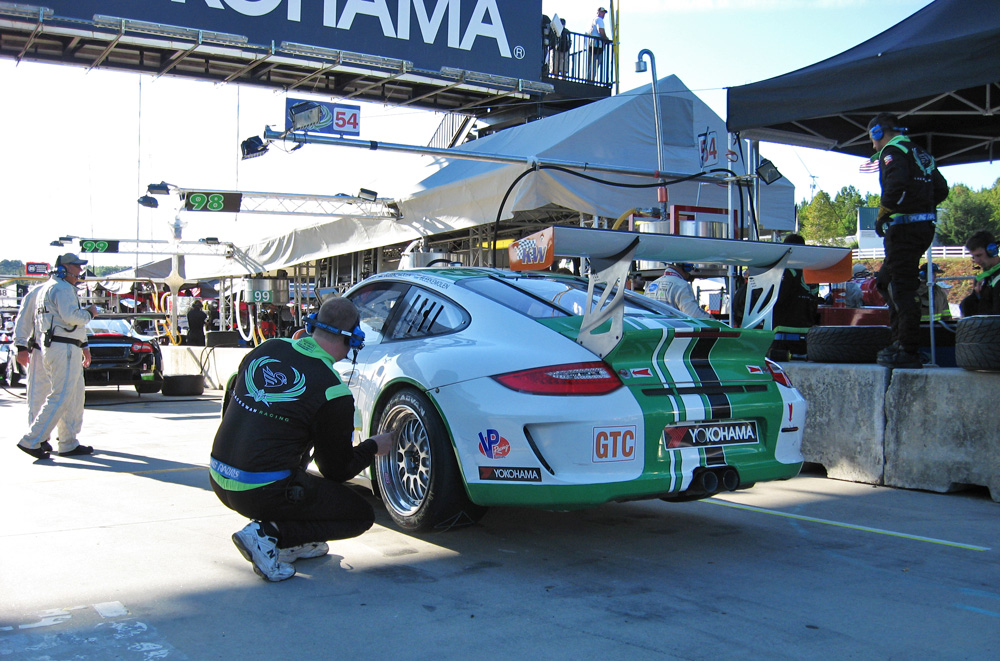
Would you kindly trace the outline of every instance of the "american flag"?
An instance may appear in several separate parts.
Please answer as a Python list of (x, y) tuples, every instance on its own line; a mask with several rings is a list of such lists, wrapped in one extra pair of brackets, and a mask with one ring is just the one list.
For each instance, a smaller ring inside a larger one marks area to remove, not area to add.
[(859, 172), (866, 173), (874, 173), (879, 171), (879, 161), (865, 161), (859, 168)]

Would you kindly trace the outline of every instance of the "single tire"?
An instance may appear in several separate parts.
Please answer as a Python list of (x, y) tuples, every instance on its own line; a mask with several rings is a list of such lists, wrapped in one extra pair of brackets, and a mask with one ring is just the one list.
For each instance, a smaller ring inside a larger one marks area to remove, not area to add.
[(163, 377), (162, 386), (162, 394), (166, 396), (193, 396), (202, 395), (204, 391), (204, 377), (201, 375), (172, 375)]
[(963, 318), (958, 321), (955, 339), (955, 357), (957, 366), (968, 370), (983, 371), (1000, 371), (1000, 316), (981, 315)]
[(395, 523), (405, 530), (413, 532), (440, 531), (476, 523), (485, 513), (487, 508), (473, 504), (467, 496), (449, 436), (438, 413), (426, 396), (411, 388), (399, 391), (391, 397), (381, 414), (378, 426), (379, 433), (394, 429), (399, 431), (394, 447), (387, 456), (375, 457), (375, 479), (387, 511)]
[(145, 381), (145, 380), (136, 383), (134, 387), (138, 394), (154, 394), (160, 392), (162, 385), (162, 381), (158, 380)]
[(891, 329), (887, 326), (815, 326), (809, 329), (807, 336), (807, 359), (812, 362), (837, 363), (874, 363), (880, 350), (889, 345), (891, 341)]

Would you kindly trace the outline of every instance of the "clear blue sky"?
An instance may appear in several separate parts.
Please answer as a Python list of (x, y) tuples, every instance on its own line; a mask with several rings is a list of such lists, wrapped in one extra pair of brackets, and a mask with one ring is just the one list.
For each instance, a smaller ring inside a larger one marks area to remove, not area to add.
[[(391, 196), (426, 175), (433, 164), (423, 157), (398, 156), (387, 162), (385, 155), (311, 146), (289, 155), (272, 150), (266, 157), (239, 162), (238, 143), (283, 119), (284, 95), (267, 90), (47, 65), (20, 64), (0, 59), (0, 82), (6, 102), (0, 105), (0, 125), (5, 126), (4, 156), (0, 161), (0, 216), (7, 231), (0, 245), (0, 258), (51, 262), (60, 250), (48, 246), (52, 239), (65, 234), (104, 238), (167, 238), (171, 212), (139, 209), (135, 201), (149, 183), (163, 180), (186, 187), (350, 195), (381, 180), (380, 194)], [(780, 75), (837, 54), (881, 32), (928, 4), (927, 0), (619, 0), (622, 92), (648, 83), (651, 75), (634, 73), (634, 59), (643, 47), (655, 53), (658, 76), (676, 75), (724, 118), (727, 88)], [(863, 192), (878, 192), (877, 176), (857, 172), (862, 159), (806, 149), (764, 144), (761, 149), (796, 186), (796, 199), (809, 198), (813, 176), (818, 188), (833, 194), (851, 184)], [(363, 113), (362, 138), (425, 145), (441, 117), (415, 110), (367, 105)], [(243, 218), (189, 220), (184, 239), (214, 236), (233, 241), (278, 233), (292, 221)], [(586, 33), (601, 1), (543, 0), (543, 12), (566, 18), (569, 29)], [(947, 179), (977, 188), (990, 186), (1000, 175), (998, 164), (945, 168)], [(96, 263), (133, 264), (136, 256), (96, 257)]]

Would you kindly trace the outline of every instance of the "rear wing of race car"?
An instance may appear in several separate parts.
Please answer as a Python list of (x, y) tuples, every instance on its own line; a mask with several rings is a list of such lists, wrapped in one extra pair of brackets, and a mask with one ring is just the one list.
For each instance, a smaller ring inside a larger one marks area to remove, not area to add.
[[(577, 257), (590, 259), (589, 299), (595, 303), (585, 311), (578, 342), (603, 358), (621, 341), (624, 312), (624, 286), (633, 260), (705, 263), (747, 267), (752, 274), (748, 278), (743, 328), (751, 328), (763, 322), (765, 328), (771, 329), (771, 316), (784, 268), (804, 269), (807, 282), (844, 282), (851, 278), (851, 254), (850, 249), (619, 231), (567, 226), (553, 226), (513, 242), (507, 250), (512, 270), (542, 270), (551, 267), (557, 257)], [(598, 328), (610, 320), (610, 331), (597, 332)], [(598, 301), (593, 298), (597, 286), (604, 286)]]

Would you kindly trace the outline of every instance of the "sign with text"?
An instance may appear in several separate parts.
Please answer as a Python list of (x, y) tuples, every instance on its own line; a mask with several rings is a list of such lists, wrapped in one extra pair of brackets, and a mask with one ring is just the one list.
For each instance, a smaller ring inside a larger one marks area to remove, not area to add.
[(317, 122), (303, 130), (311, 132), (342, 136), (356, 137), (360, 135), (360, 124), (361, 106), (288, 98), (286, 98), (286, 130), (292, 130), (292, 113), (304, 107), (309, 107), (311, 112), (315, 112)]
[(119, 252), (119, 240), (89, 239), (80, 239), (79, 243), (80, 247), (80, 252), (87, 253), (115, 253)]
[(42, 262), (27, 262), (25, 265), (25, 275), (33, 276), (38, 275), (47, 275), (51, 267), (50, 264)]
[(184, 210), (189, 211), (218, 212), (239, 212), (241, 207), (242, 193), (203, 191), (187, 191), (184, 195)]
[(91, 20), (97, 15), (245, 36), (251, 44), (263, 46), (288, 42), (410, 61), (416, 68), (434, 71), (450, 67), (535, 81), (539, 80), (542, 48), (539, 26), (542, 14), (542, 0), (141, 0), (47, 0), (41, 4), (54, 10), (56, 18)]

